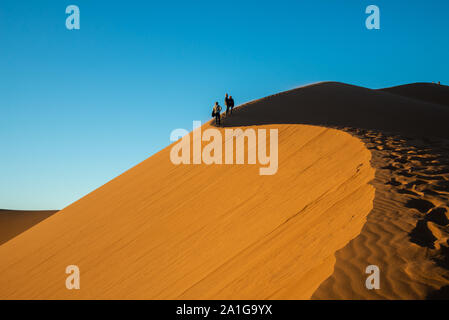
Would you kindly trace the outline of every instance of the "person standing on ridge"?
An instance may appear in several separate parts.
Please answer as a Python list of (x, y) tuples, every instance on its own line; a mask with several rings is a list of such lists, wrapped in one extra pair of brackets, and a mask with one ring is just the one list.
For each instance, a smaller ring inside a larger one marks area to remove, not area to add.
[(221, 124), (220, 121), (221, 106), (217, 103), (219, 102), (215, 102), (215, 104), (213, 108), (212, 116), (215, 116), (215, 121), (216, 119), (215, 123), (219, 125)]
[(232, 112), (234, 105), (234, 101), (232, 97), (233, 96), (229, 96), (228, 102), (230, 107), (230, 112), (232, 116)]
[(229, 98), (227, 93), (226, 92), (224, 101), (226, 108), (226, 116), (228, 115), (230, 108), (230, 103)]

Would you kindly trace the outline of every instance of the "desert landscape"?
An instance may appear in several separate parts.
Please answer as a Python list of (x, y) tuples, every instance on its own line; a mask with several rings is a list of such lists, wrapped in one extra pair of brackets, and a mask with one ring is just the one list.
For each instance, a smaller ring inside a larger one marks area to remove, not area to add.
[[(220, 131), (231, 128), (279, 129), (279, 167), (276, 175), (260, 176), (255, 165), (174, 165), (169, 158), (169, 146), (62, 210), (37, 213), (0, 211), (0, 299), (432, 299), (449, 298), (449, 86), (429, 83), (418, 83), (376, 90), (335, 82), (323, 82), (279, 93), (238, 106), (230, 117), (224, 117)], [(81, 273), (81, 290), (66, 290), (67, 265), (78, 265)], [(380, 289), (367, 290), (365, 267), (376, 264), (380, 270)], [(216, 127), (210, 120), (202, 129)]]

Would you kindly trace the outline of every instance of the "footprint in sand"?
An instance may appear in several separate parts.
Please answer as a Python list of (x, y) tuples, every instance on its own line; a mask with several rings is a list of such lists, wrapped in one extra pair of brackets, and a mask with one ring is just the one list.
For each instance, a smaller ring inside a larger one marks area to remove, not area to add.
[(405, 205), (406, 207), (413, 208), (417, 210), (422, 213), (426, 213), (427, 212), (431, 209), (435, 207), (435, 206), (432, 202), (422, 199), (418, 199), (414, 198), (407, 201), (407, 202)]
[(406, 189), (400, 189), (396, 191), (401, 194), (407, 194), (415, 196), (420, 196), (419, 194), (413, 191)]
[(423, 180), (418, 180), (420, 179), (416, 180), (407, 184), (406, 187), (409, 188), (414, 188), (414, 187), (427, 184), (427, 182)]
[(440, 207), (433, 209), (431, 212), (426, 215), (426, 219), (435, 223), (442, 226), (445, 226), (449, 224), (448, 214), (447, 213), (447, 209), (442, 207)]
[(449, 192), (449, 181), (445, 180), (441, 181), (438, 181), (434, 187), (435, 190), (446, 192)]
[(418, 220), (416, 226), (410, 233), (410, 241), (419, 245), (425, 247), (432, 249), (436, 249), (435, 243), (438, 239), (437, 236), (440, 235), (441, 237), (441, 233), (434, 223), (423, 220)]

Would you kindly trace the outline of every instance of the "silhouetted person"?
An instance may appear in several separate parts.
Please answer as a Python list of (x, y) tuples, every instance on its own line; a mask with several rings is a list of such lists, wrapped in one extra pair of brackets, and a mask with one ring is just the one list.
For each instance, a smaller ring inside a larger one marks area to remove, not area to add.
[(229, 98), (227, 93), (226, 93), (224, 101), (226, 108), (226, 115), (228, 115), (230, 108), (230, 103)]
[(232, 97), (233, 96), (229, 96), (228, 102), (230, 107), (231, 115), (232, 113), (232, 112), (234, 105), (234, 101)]
[(215, 106), (214, 104), (212, 115), (215, 116), (216, 124), (220, 125), (220, 120), (221, 106), (217, 103), (219, 102), (215, 102)]

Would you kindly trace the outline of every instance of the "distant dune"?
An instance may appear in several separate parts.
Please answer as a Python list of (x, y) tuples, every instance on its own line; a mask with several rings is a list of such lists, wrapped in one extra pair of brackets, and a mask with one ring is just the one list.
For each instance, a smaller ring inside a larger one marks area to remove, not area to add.
[(0, 210), (0, 245), (9, 240), (50, 216), (58, 211), (30, 211), (8, 210)]
[[(169, 159), (170, 146), (75, 203), (0, 246), (0, 299), (61, 299), (306, 299), (391, 299), (444, 297), (449, 284), (447, 210), (449, 195), (448, 131), (449, 107), (431, 102), (430, 97), (422, 96), (419, 100), (394, 93), (331, 82), (303, 87), (254, 101), (236, 108), (232, 117), (224, 119), (224, 127), (279, 128), (279, 170), (274, 176), (258, 176), (258, 165), (173, 165)], [(81, 273), (81, 290), (65, 289), (65, 267), (72, 264), (79, 265)], [(367, 290), (365, 267), (371, 264), (379, 265), (381, 273), (381, 290)]]

